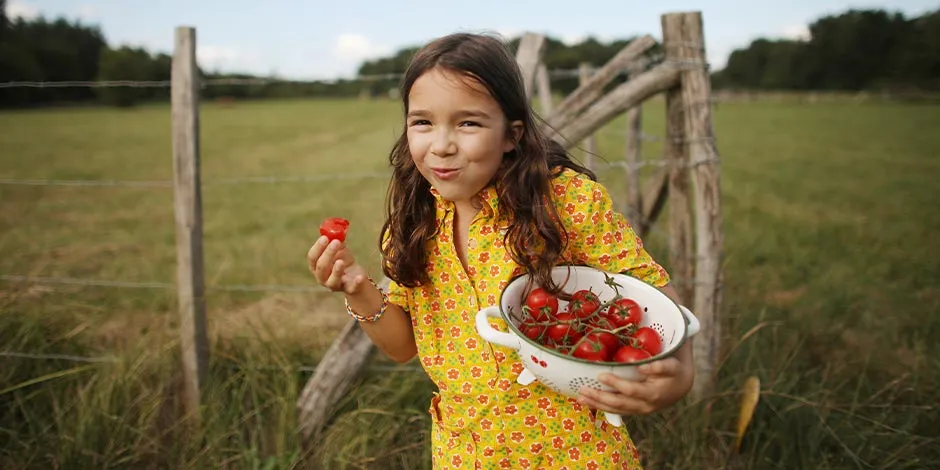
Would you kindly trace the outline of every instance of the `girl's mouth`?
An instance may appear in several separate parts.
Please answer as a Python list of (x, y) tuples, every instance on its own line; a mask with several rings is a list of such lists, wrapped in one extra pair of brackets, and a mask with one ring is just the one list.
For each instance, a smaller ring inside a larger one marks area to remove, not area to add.
[(432, 169), (433, 172), (438, 179), (444, 180), (448, 180), (452, 179), (456, 177), (459, 171), (458, 169), (433, 168)]

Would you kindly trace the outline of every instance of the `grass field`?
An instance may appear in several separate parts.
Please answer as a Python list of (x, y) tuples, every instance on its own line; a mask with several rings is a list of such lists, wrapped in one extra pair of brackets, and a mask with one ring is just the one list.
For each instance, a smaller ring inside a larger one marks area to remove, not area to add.
[[(847, 101), (818, 104), (772, 103), (723, 103), (716, 109), (715, 128), (721, 157), (725, 244), (724, 341), (718, 393), (703, 402), (686, 401), (672, 409), (628, 423), (649, 468), (927, 468), (940, 465), (940, 243), (940, 184), (940, 109), (936, 106)], [(372, 369), (341, 405), (320, 446), (305, 454), (296, 433), (296, 398), (317, 359), (346, 319), (338, 297), (317, 293), (209, 291), (208, 312), (212, 350), (204, 426), (194, 429), (179, 415), (175, 301), (173, 289), (96, 287), (0, 281), (0, 468), (152, 468), (177, 467), (272, 468), (427, 468), (427, 402), (433, 387), (420, 372)], [(303, 258), (322, 217), (340, 214), (352, 219), (351, 247), (378, 274), (376, 244), (387, 180), (369, 175), (385, 171), (387, 152), (398, 128), (398, 105), (391, 102), (335, 101), (274, 101), (204, 106), (201, 117), (206, 276), (208, 285), (314, 285)], [(172, 283), (175, 271), (172, 193), (168, 187), (56, 187), (0, 184), (0, 275)], [(0, 112), (0, 179), (25, 179), (166, 181), (172, 178), (169, 108), (158, 106), (131, 110), (79, 109)], [(752, 374), (762, 379), (762, 399), (739, 454), (733, 448), (740, 385)], [(624, 122), (620, 119), (598, 133), (598, 152), (610, 161), (622, 158)], [(644, 109), (644, 132), (663, 135), (662, 102), (654, 101)], [(323, 181), (229, 184), (226, 178), (319, 176)], [(23, 357), (11, 353), (52, 354), (115, 358), (104, 363)], [(664, 225), (646, 240), (653, 254), (668, 266)], [(619, 170), (599, 173), (616, 198), (626, 197)], [(643, 147), (647, 159), (659, 156), (656, 143)]]

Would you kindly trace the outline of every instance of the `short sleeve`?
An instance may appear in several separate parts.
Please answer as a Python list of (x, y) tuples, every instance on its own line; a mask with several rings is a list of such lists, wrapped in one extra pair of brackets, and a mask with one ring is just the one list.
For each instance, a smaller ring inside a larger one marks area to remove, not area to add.
[(406, 287), (401, 285), (390, 279), (386, 278), (386, 286), (385, 288), (389, 303), (394, 304), (402, 308), (405, 312), (410, 314), (411, 308), (411, 300), (412, 290)]
[(614, 209), (612, 200), (605, 186), (586, 177), (572, 172), (570, 177), (561, 176), (555, 180), (553, 189), (558, 205), (559, 215), (568, 234), (567, 256), (571, 262), (590, 266), (610, 272), (627, 274), (657, 287), (665, 286), (671, 280), (665, 269), (651, 257), (644, 247), (643, 243), (624, 216)]

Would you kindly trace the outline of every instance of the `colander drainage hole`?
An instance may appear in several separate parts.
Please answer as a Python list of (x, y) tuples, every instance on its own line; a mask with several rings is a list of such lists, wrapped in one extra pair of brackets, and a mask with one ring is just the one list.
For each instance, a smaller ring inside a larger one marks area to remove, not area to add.
[(602, 389), (602, 384), (595, 379), (583, 377), (579, 377), (574, 379), (569, 382), (569, 387), (574, 390), (577, 390), (586, 385), (592, 388), (598, 389)]

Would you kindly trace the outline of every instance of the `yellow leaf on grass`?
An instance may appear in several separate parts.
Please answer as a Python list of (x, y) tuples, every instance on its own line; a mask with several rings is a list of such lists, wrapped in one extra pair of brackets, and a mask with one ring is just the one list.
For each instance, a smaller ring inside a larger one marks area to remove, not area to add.
[(760, 380), (755, 376), (751, 376), (746, 380), (742, 389), (742, 393), (741, 404), (737, 428), (735, 448), (736, 452), (739, 452), (744, 434), (752, 418), (758, 402), (760, 393)]

